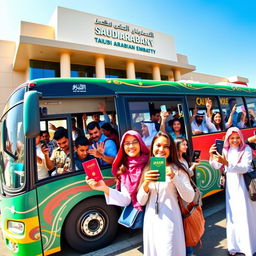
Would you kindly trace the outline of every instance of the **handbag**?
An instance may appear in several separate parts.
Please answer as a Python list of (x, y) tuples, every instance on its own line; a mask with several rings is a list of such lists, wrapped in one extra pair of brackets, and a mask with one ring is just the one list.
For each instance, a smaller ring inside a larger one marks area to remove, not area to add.
[(204, 229), (205, 221), (202, 209), (201, 207), (202, 203), (201, 193), (199, 189), (191, 178), (189, 176), (191, 185), (194, 188), (195, 194), (193, 201), (191, 203), (187, 203), (179, 196), (178, 195), (178, 200), (183, 220), (183, 224), (185, 239), (186, 247), (195, 246), (200, 242), (201, 245), (201, 239), (204, 233), (205, 227)]
[(122, 212), (118, 220), (118, 223), (128, 228), (134, 229), (138, 229), (143, 227), (144, 213), (144, 209), (141, 211), (133, 207), (132, 203), (127, 206), (123, 208)]
[(245, 184), (248, 191), (249, 197), (252, 201), (256, 201), (256, 171), (254, 170), (255, 171), (244, 173), (243, 175)]

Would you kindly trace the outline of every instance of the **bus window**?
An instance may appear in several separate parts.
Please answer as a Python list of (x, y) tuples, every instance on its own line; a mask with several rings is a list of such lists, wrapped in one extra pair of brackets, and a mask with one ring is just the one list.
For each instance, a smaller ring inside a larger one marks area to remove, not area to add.
[(24, 159), (25, 149), (24, 144), (23, 121), (23, 116), (19, 113), (22, 113), (23, 105), (19, 104), (9, 111), (6, 116), (3, 123), (5, 127), (4, 127), (2, 136), (5, 138), (5, 142), (3, 154), (4, 170), (4, 184), (7, 189), (17, 189), (21, 188), (24, 184), (25, 180), (24, 165)]
[(246, 128), (250, 126), (248, 122), (248, 118), (242, 97), (220, 97), (221, 108), (222, 108), (223, 114), (225, 117), (225, 121), (226, 123), (229, 122), (233, 124), (230, 126), (234, 126), (240, 128)]
[[(131, 124), (131, 128), (137, 131), (141, 134), (146, 145), (150, 146), (152, 140), (155, 134), (160, 130), (169, 133), (174, 139), (177, 137), (185, 137), (185, 130), (183, 116), (182, 100), (171, 100), (158, 100), (147, 102), (149, 101), (136, 101), (132, 100), (128, 102)], [(167, 110), (165, 114), (167, 116), (161, 121), (160, 114), (162, 109), (164, 113), (165, 108)]]
[(195, 135), (200, 135), (200, 134), (216, 132), (224, 130), (222, 119), (222, 115), (221, 115), (217, 100), (217, 98), (213, 96), (189, 96), (188, 99), (189, 110), (191, 126), (192, 134)]
[(249, 115), (249, 123), (251, 127), (255, 127), (256, 125), (256, 98), (254, 98), (246, 97), (246, 102)]

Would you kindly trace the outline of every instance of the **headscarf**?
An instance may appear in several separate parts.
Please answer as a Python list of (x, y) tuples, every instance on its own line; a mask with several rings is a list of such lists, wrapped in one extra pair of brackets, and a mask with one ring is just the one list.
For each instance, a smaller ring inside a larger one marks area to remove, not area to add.
[[(121, 183), (125, 186), (131, 196), (131, 200), (134, 207), (135, 208), (142, 210), (142, 209), (136, 198), (137, 190), (143, 170), (145, 166), (148, 161), (149, 155), (149, 151), (147, 147), (144, 143), (139, 133), (132, 130), (128, 130), (123, 136), (120, 143), (120, 147), (112, 165), (112, 173), (115, 177), (120, 166), (123, 164), (127, 169), (125, 173), (121, 174), (120, 179), (117, 183), (116, 187), (119, 191)], [(124, 140), (127, 135), (134, 136), (139, 141), (141, 154), (136, 157), (131, 157), (127, 156), (124, 150)]]
[(228, 129), (225, 136), (223, 148), (223, 152), (226, 158), (227, 158), (227, 154), (230, 147), (229, 140), (229, 138), (232, 134), (234, 132), (238, 133), (239, 136), (241, 140), (241, 142), (239, 146), (238, 153), (239, 151), (237, 162), (241, 162), (240, 161), (244, 153), (244, 148), (245, 150), (246, 144), (244, 142), (244, 138), (242, 133), (239, 128), (235, 127), (232, 127)]
[(149, 135), (147, 137), (145, 136), (142, 137), (142, 139), (146, 145), (146, 146), (150, 146), (152, 141), (154, 137), (157, 133), (157, 131), (155, 127), (155, 123), (151, 122), (143, 122), (141, 123), (147, 126)]

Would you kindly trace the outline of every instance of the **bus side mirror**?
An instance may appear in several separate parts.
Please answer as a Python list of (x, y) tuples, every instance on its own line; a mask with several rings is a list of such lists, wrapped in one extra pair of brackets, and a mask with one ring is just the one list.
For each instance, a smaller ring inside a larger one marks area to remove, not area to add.
[(26, 138), (33, 138), (40, 134), (40, 119), (39, 100), (39, 93), (35, 91), (29, 91), (25, 93), (24, 100), (23, 116), (24, 124), (24, 134)]

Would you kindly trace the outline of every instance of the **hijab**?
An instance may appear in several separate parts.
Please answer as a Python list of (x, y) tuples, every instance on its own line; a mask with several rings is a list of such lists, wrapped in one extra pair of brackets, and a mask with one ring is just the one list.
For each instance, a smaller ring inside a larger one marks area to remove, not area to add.
[(147, 137), (145, 136), (142, 137), (142, 139), (146, 145), (146, 146), (150, 146), (152, 141), (154, 137), (157, 133), (157, 131), (155, 127), (155, 123), (151, 122), (143, 122), (141, 123), (147, 126), (149, 135)]
[(229, 138), (234, 132), (238, 134), (241, 140), (241, 142), (238, 149), (238, 155), (237, 162), (239, 163), (244, 153), (244, 152), (246, 145), (244, 142), (244, 138), (242, 133), (239, 128), (235, 127), (232, 127), (227, 130), (224, 141), (223, 152), (226, 158), (227, 158), (227, 154), (230, 147), (229, 140)]
[[(137, 190), (143, 170), (145, 166), (148, 161), (149, 155), (149, 151), (147, 147), (144, 143), (139, 133), (132, 130), (128, 130), (123, 136), (120, 143), (120, 147), (112, 166), (112, 173), (115, 177), (119, 168), (123, 164), (127, 169), (125, 173), (121, 174), (120, 179), (117, 183), (116, 187), (119, 191), (121, 183), (125, 186), (129, 193), (130, 194), (133, 207), (142, 210), (142, 209), (136, 198)], [(135, 157), (131, 157), (127, 156), (124, 150), (124, 142), (127, 135), (135, 136), (140, 145), (140, 155)]]

